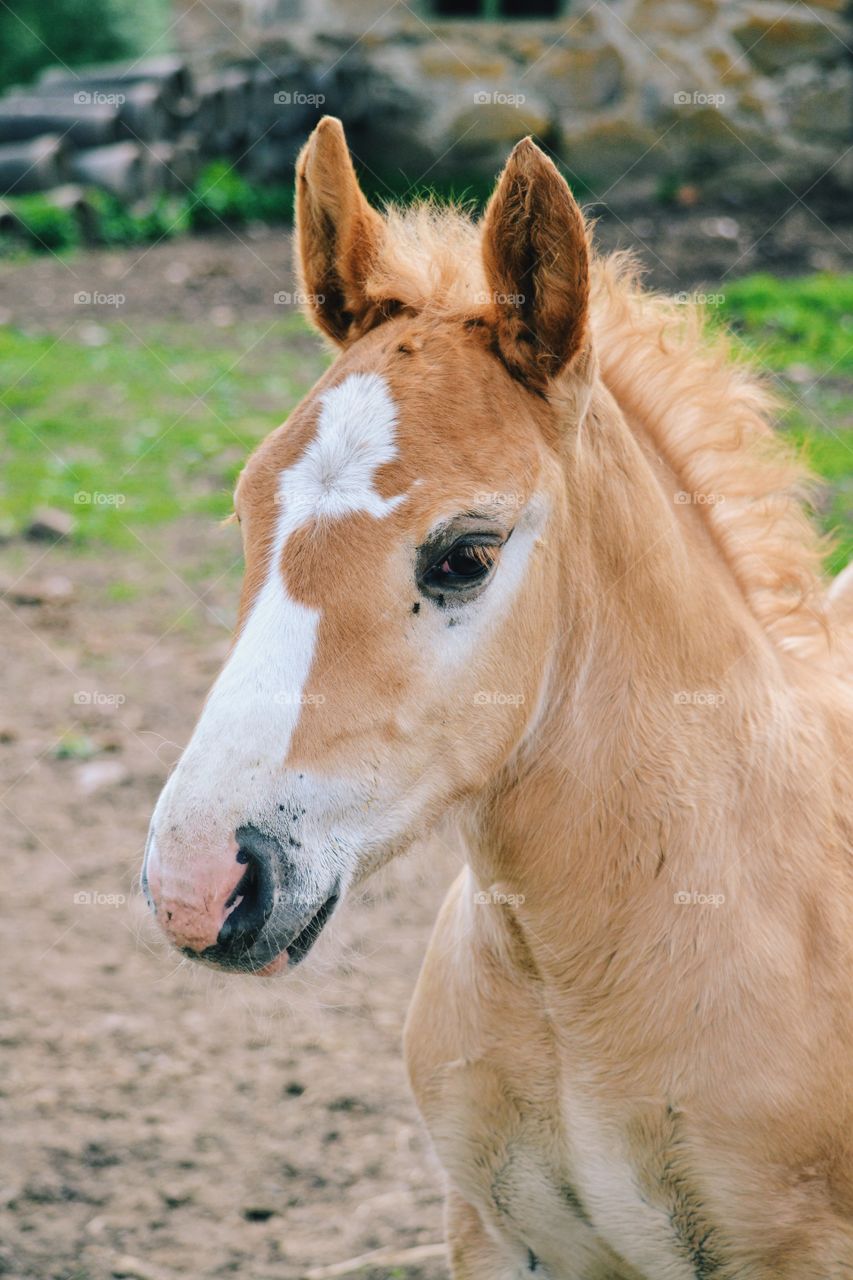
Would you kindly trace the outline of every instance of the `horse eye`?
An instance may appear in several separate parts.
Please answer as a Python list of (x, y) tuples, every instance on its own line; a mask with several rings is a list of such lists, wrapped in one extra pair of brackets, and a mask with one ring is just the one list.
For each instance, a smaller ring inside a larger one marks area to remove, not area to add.
[(419, 585), (424, 593), (440, 599), (446, 594), (455, 594), (459, 598), (470, 595), (471, 589), (485, 582), (495, 566), (500, 548), (499, 542), (494, 539), (480, 541), (469, 538), (458, 541), (434, 559), (422, 574)]
[(496, 548), (464, 544), (452, 548), (445, 560), (437, 568), (437, 574), (445, 579), (457, 577), (468, 580), (486, 576), (495, 561)]

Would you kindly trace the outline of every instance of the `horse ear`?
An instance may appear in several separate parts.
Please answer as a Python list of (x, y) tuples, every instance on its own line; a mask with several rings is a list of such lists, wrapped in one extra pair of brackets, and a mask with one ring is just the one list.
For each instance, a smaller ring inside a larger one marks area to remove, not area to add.
[(584, 219), (566, 183), (553, 164), (529, 137), (516, 144), (484, 214), (483, 258), (490, 295), (490, 315), (501, 356), (512, 373), (540, 391), (561, 372), (585, 344), (589, 302), (589, 250)]
[(377, 307), (366, 295), (365, 283), (380, 246), (384, 224), (380, 215), (369, 205), (358, 184), (340, 120), (325, 116), (314, 130), (297, 159), (295, 215), (298, 267), (310, 314), (317, 326), (343, 347), (360, 336), (382, 318)]

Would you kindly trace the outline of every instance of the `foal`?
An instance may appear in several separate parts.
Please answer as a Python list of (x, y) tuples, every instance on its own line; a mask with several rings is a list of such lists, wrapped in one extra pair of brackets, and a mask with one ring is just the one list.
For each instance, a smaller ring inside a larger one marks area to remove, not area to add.
[(853, 1276), (853, 776), (849, 580), (825, 600), (818, 572), (820, 545), (801, 511), (801, 475), (765, 426), (766, 396), (688, 312), (642, 293), (623, 262), (591, 260), (585, 223), (562, 177), (529, 139), (516, 146), (479, 227), (455, 211), (377, 214), (359, 190), (338, 121), (323, 120), (298, 160), (298, 250), (312, 317), (342, 352), (311, 394), (251, 457), (235, 493), (247, 569), (235, 644), (153, 818), (143, 878), (162, 929), (183, 952), (225, 968), (270, 973), (302, 960), (347, 889), (453, 813), (462, 823), (468, 864), (444, 903), (407, 1022), (406, 1053), (415, 1094), (447, 1176), (447, 1235), (456, 1280), (823, 1280)]

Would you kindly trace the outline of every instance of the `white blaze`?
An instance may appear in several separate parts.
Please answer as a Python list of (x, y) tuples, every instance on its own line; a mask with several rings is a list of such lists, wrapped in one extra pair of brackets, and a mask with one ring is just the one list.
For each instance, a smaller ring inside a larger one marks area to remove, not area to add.
[(230, 656), (211, 691), (194, 735), (158, 804), (157, 818), (171, 810), (184, 828), (220, 826), (231, 833), (237, 824), (258, 819), (276, 797), (274, 777), (281, 769), (304, 702), (304, 690), (314, 658), (320, 613), (296, 601), (286, 589), (280, 565), (288, 537), (307, 522), (337, 519), (362, 511), (379, 519), (390, 513), (406, 495), (384, 498), (375, 490), (375, 473), (380, 466), (396, 458), (396, 408), (384, 379), (374, 374), (354, 374), (321, 395), (317, 431), (299, 459), (279, 476), (277, 498), (279, 512), (269, 553), (266, 576)]

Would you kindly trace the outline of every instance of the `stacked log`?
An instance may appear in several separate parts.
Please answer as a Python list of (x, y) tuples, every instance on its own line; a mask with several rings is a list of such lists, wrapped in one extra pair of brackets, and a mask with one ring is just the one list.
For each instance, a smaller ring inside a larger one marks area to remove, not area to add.
[(210, 76), (201, 79), (198, 90), (197, 131), (207, 154), (226, 155), (226, 144), (228, 135), (226, 115), (226, 95), (221, 76)]
[(171, 194), (186, 195), (191, 191), (199, 173), (199, 151), (198, 140), (191, 135), (185, 135), (174, 142), (167, 141), (157, 142), (146, 148), (144, 156), (145, 186), (146, 191), (163, 191)]
[[(185, 58), (169, 55), (71, 70), (64, 67), (48, 68), (33, 87), (14, 89), (0, 99), (0, 196), (43, 192), (59, 207), (71, 209), (84, 229), (92, 224), (85, 207), (85, 187), (102, 188), (128, 205), (162, 193), (184, 195), (192, 189), (204, 159), (227, 159), (264, 183), (284, 180), (301, 141), (321, 109), (296, 88), (306, 83), (302, 68), (283, 55), (269, 62), (221, 66), (195, 78)], [(12, 209), (0, 210), (0, 232), (16, 222)]]
[(68, 146), (87, 147), (105, 145), (117, 140), (119, 135), (119, 107), (115, 104), (86, 102), (75, 102), (71, 95), (35, 97), (18, 93), (0, 99), (0, 144), (29, 140), (44, 134), (54, 134), (62, 137)]
[(89, 149), (72, 155), (69, 164), (71, 175), (78, 183), (100, 187), (126, 203), (133, 203), (144, 195), (144, 170), (142, 148), (135, 142), (122, 142), (107, 146)]
[(130, 87), (141, 84), (154, 84), (158, 86), (162, 103), (176, 117), (185, 117), (194, 98), (193, 77), (186, 61), (175, 55), (165, 55), (143, 59), (130, 63), (113, 63), (81, 68), (78, 73), (70, 72), (65, 68), (48, 68), (41, 76), (39, 86), (42, 91), (51, 95), (58, 86), (107, 95), (126, 92)]
[(174, 132), (173, 121), (169, 113), (164, 99), (162, 86), (154, 82), (142, 82), (128, 87), (124, 100), (119, 106), (119, 124), (123, 135), (142, 142), (152, 142), (171, 137)]
[(45, 190), (63, 183), (68, 172), (66, 148), (60, 135), (46, 134), (33, 139), (0, 145), (0, 189), (4, 194), (19, 195)]

